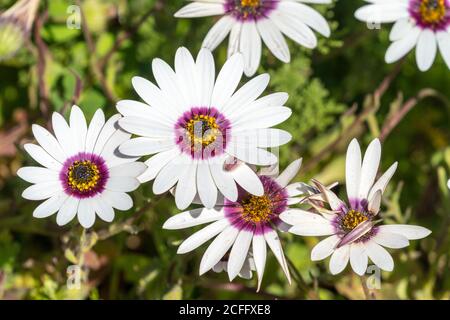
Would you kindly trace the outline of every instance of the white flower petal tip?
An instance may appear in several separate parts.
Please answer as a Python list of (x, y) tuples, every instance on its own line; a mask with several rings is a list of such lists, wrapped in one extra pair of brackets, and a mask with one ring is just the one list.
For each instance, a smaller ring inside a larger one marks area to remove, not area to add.
[(418, 240), (424, 238), (428, 236), (432, 233), (432, 231), (424, 227), (412, 225), (407, 225), (396, 224), (392, 225), (387, 225), (379, 226), (380, 230), (392, 233), (401, 235), (405, 237), (409, 240)]

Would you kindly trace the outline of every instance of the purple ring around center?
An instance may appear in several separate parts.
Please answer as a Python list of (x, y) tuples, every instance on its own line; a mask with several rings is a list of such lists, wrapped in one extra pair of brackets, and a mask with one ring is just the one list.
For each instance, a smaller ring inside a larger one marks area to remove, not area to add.
[[(60, 181), (66, 194), (80, 199), (90, 198), (95, 196), (101, 193), (105, 190), (105, 186), (109, 178), (109, 171), (105, 161), (101, 156), (95, 154), (89, 153), (81, 152), (69, 158), (65, 161), (61, 170), (59, 176)], [(97, 166), (99, 173), (99, 179), (94, 187), (90, 189), (85, 191), (81, 191), (77, 189), (73, 189), (68, 183), (68, 179), (69, 169), (76, 161), (89, 161)]]
[(241, 0), (226, 0), (224, 4), (224, 9), (226, 13), (232, 16), (237, 20), (241, 22), (257, 21), (258, 20), (267, 18), (270, 13), (271, 12), (276, 9), (280, 0), (260, 0), (260, 5), (254, 8), (252, 7), (245, 7), (241, 5)]

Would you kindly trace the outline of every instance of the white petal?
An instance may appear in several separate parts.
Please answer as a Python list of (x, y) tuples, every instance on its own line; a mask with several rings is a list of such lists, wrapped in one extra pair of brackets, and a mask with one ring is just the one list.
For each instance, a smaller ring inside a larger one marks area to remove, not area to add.
[(402, 248), (406, 247), (410, 244), (409, 243), (408, 239), (404, 236), (400, 234), (392, 233), (385, 231), (379, 230), (377, 234), (371, 239), (377, 243), (385, 247), (398, 249), (396, 248)]
[(208, 162), (204, 161), (198, 162), (197, 171), (197, 188), (199, 196), (203, 205), (208, 208), (211, 208), (215, 206), (217, 199), (217, 188), (214, 183), (209, 167)]
[(408, 18), (404, 18), (404, 19), (397, 20), (391, 30), (389, 37), (391, 41), (397, 41), (405, 37), (408, 33), (412, 31), (413, 26), (410, 22)]
[(176, 187), (175, 196), (175, 202), (178, 209), (183, 210), (187, 208), (193, 201), (197, 192), (197, 185), (196, 181), (197, 173), (197, 162), (192, 161), (190, 165), (186, 166), (184, 172), (180, 176), (178, 183)]
[(220, 111), (225, 105), (228, 101), (236, 89), (242, 77), (244, 66), (244, 62), (243, 58), (241, 54), (235, 54), (228, 59), (225, 63), (218, 75), (212, 96), (211, 105)]
[(330, 272), (334, 275), (335, 275), (343, 271), (347, 265), (349, 261), (350, 253), (350, 247), (349, 245), (345, 245), (335, 250), (332, 255), (330, 260), (329, 265)]
[(53, 135), (48, 131), (44, 128), (38, 125), (32, 124), (32, 130), (34, 135), (38, 143), (42, 146), (44, 150), (57, 160), (62, 163), (66, 160), (66, 156), (59, 143)]
[(147, 169), (142, 175), (138, 177), (139, 181), (142, 183), (149, 181), (155, 178), (156, 176), (166, 164), (175, 158), (180, 155), (181, 152), (178, 147), (174, 147), (174, 148), (157, 154), (149, 158), (145, 163), (147, 165)]
[(177, 251), (178, 254), (183, 254), (191, 251), (197, 248), (215, 236), (220, 233), (226, 228), (230, 226), (228, 219), (221, 219), (209, 225), (198, 231), (186, 239), (179, 247)]
[(72, 134), (70, 129), (66, 121), (62, 115), (56, 112), (52, 113), (52, 124), (53, 130), (58, 141), (61, 147), (65, 154), (69, 157), (77, 153), (79, 150), (76, 149), (76, 143), (75, 138)]
[(333, 235), (321, 241), (316, 245), (314, 247), (311, 252), (311, 260), (314, 261), (319, 261), (324, 259), (331, 255), (340, 239), (337, 235)]
[(408, 239), (409, 240), (415, 240), (424, 238), (431, 234), (431, 231), (426, 228), (420, 226), (395, 224), (396, 225), (384, 225), (379, 227), (380, 231), (393, 233), (402, 235)]
[(59, 194), (62, 190), (62, 186), (60, 181), (51, 181), (49, 182), (43, 182), (35, 184), (29, 187), (22, 192), (22, 197), (28, 200), (42, 200), (47, 199), (55, 195), (55, 194)]
[(217, 3), (198, 2), (194, 2), (185, 6), (175, 13), (174, 17), (181, 18), (203, 17), (207, 16), (220, 15), (226, 12), (225, 11), (223, 4)]
[(345, 172), (346, 176), (346, 186), (348, 199), (352, 200), (357, 198), (359, 189), (361, 173), (361, 152), (359, 144), (357, 140), (353, 139), (349, 145), (347, 150), (346, 161), (346, 168)]
[(422, 31), (418, 39), (416, 51), (416, 58), (418, 67), (422, 71), (426, 71), (430, 69), (435, 59), (437, 51), (437, 40), (434, 32), (430, 30), (426, 29), (427, 30)]
[(33, 183), (37, 183), (55, 181), (59, 181), (59, 173), (56, 171), (41, 167), (22, 167), (17, 171), (17, 175), (22, 179), (28, 182)]
[(127, 194), (123, 192), (115, 192), (107, 190), (104, 190), (101, 196), (102, 200), (104, 201), (110, 206), (118, 210), (122, 211), (126, 211), (132, 208), (133, 206), (133, 201), (131, 197)]
[(271, 20), (267, 19), (262, 19), (257, 22), (257, 27), (262, 39), (266, 45), (276, 58), (286, 63), (290, 63), (290, 53), (288, 45), (281, 32)]
[(242, 23), (235, 23), (231, 30), (229, 38), (228, 50), (227, 51), (227, 56), (230, 57), (239, 52), (240, 44), (241, 33), (242, 27)]
[(274, 11), (270, 16), (270, 18), (276, 25), (280, 30), (283, 33), (294, 41), (303, 46), (311, 49), (317, 47), (317, 38), (309, 27), (304, 23), (300, 20), (296, 18), (286, 14)]
[(374, 183), (377, 173), (381, 156), (381, 145), (379, 139), (374, 139), (369, 145), (367, 149), (362, 163), (358, 199), (367, 199), (368, 194)]
[(236, 201), (238, 196), (238, 190), (235, 182), (233, 178), (230, 173), (223, 170), (223, 162), (221, 161), (218, 163), (214, 161), (210, 161), (210, 168), (213, 179), (215, 184), (221, 193), (228, 199), (232, 201)]
[(160, 140), (144, 137), (138, 137), (126, 141), (119, 146), (119, 151), (124, 154), (130, 156), (135, 157), (153, 154), (165, 151), (172, 149), (175, 145), (174, 139), (168, 138), (170, 139), (164, 138)]
[(182, 91), (184, 103), (189, 106), (199, 105), (200, 99), (198, 95), (196, 95), (200, 92), (196, 89), (197, 85), (196, 68), (195, 62), (190, 52), (185, 47), (181, 47), (176, 51), (175, 60), (175, 70), (176, 76), (181, 93)]
[(88, 198), (80, 201), (80, 203), (78, 207), (78, 211), (77, 215), (79, 223), (81, 224), (83, 228), (87, 229), (92, 227), (94, 225), (96, 216), (95, 213), (94, 205), (93, 204), (92, 199)]
[(266, 262), (267, 252), (266, 242), (264, 236), (261, 232), (254, 233), (253, 240), (252, 249), (255, 266), (256, 271), (258, 276), (258, 286), (257, 291), (259, 291), (262, 281), (264, 273), (265, 267)]
[(274, 128), (263, 128), (261, 129), (255, 129), (246, 131), (242, 131), (232, 138), (236, 143), (240, 145), (253, 146), (261, 148), (268, 148), (277, 147), (285, 144), (289, 142), (292, 138), (291, 134), (286, 131)]
[(86, 137), (85, 152), (90, 153), (94, 152), (93, 151), (99, 135), (105, 123), (105, 116), (102, 110), (98, 109), (95, 113), (89, 125)]
[(78, 106), (74, 105), (71, 110), (70, 117), (70, 129), (72, 134), (74, 138), (74, 142), (76, 143), (76, 149), (80, 152), (84, 151), (86, 147), (86, 138), (88, 129), (85, 117), (83, 112)]
[(109, 176), (128, 177), (134, 177), (136, 178), (142, 174), (147, 168), (147, 167), (144, 163), (140, 162), (130, 162), (132, 163), (127, 163), (116, 166), (109, 168)]
[(366, 250), (367, 254), (374, 264), (376, 265), (383, 270), (388, 271), (392, 271), (394, 267), (394, 262), (391, 255), (382, 247), (373, 241), (368, 241), (365, 245)]
[(226, 152), (231, 155), (238, 159), (243, 161), (249, 164), (262, 165), (262, 166), (266, 165), (270, 165), (274, 164), (278, 162), (278, 158), (273, 154), (269, 152), (264, 149), (256, 148), (257, 147), (251, 148), (247, 148), (236, 144), (231, 140), (227, 147)]
[(211, 269), (218, 261), (220, 261), (227, 251), (228, 251), (235, 241), (240, 230), (235, 227), (230, 225), (217, 236), (210, 245), (205, 252), (202, 258), (200, 265), (200, 269), (199, 274), (201, 275), (205, 273)]
[(350, 246), (350, 263), (352, 268), (355, 272), (356, 273), (361, 276), (364, 275), (367, 269), (368, 261), (368, 257), (365, 251), (365, 247), (363, 244), (357, 243), (352, 243)]
[(450, 32), (446, 31), (448, 32), (438, 32), (436, 36), (437, 38), (438, 44), (440, 51), (441, 54), (449, 69), (450, 69)]
[(384, 193), (386, 187), (397, 168), (398, 163), (396, 161), (377, 181), (373, 186), (370, 191), (368, 195), (368, 199), (371, 199), (378, 190), (381, 190), (381, 193)]
[(264, 237), (271, 250), (274, 254), (282, 269), (286, 276), (289, 283), (290, 284), (291, 283), (291, 279), (288, 266), (283, 252), (282, 246), (277, 233), (276, 231), (270, 228), (265, 228), (265, 230)]
[(212, 97), (212, 93), (214, 89), (215, 77), (215, 68), (214, 59), (212, 54), (209, 50), (202, 48), (199, 53), (196, 62), (197, 85), (196, 87), (200, 101), (200, 105), (205, 106), (210, 106)]
[(227, 268), (230, 281), (232, 281), (240, 272), (242, 268), (247, 257), (248, 253), (252, 240), (253, 235), (253, 231), (244, 229), (239, 232), (239, 233), (230, 252), (230, 256), (228, 262)]
[(56, 221), (59, 226), (61, 226), (65, 225), (71, 221), (76, 216), (80, 200), (73, 197), (68, 197), (65, 202), (61, 206), (56, 218)]
[(373, 4), (364, 6), (358, 9), (355, 13), (355, 17), (360, 20), (371, 23), (387, 23), (394, 22), (400, 19), (409, 17), (408, 9), (407, 5), (401, 2), (389, 2), (391, 3)]
[(379, 210), (380, 210), (382, 195), (381, 190), (378, 190), (373, 196), (370, 200), (369, 198), (368, 210), (374, 214), (378, 214)]
[(260, 63), (261, 56), (262, 50), (261, 46), (262, 44), (261, 38), (256, 27), (256, 23), (253, 21), (242, 24), (240, 43), (240, 50), (243, 54), (244, 60), (244, 71), (247, 77), (254, 75)]
[(242, 117), (233, 124), (234, 129), (233, 130), (234, 134), (238, 133), (252, 129), (267, 128), (279, 124), (287, 119), (291, 116), (292, 112), (291, 108), (284, 107), (275, 107), (262, 109)]
[(122, 129), (130, 133), (141, 136), (153, 138), (170, 138), (174, 137), (174, 130), (169, 126), (165, 124), (160, 122), (147, 119), (148, 118), (127, 116), (119, 120), (119, 124)]
[(229, 33), (231, 29), (235, 23), (235, 21), (232, 17), (228, 16), (223, 16), (225, 17), (220, 18), (218, 22), (213, 26), (207, 34), (202, 44), (202, 47), (206, 48), (212, 51), (216, 49), (218, 45), (222, 42)]
[(292, 162), (275, 180), (280, 186), (285, 187), (294, 179), (300, 169), (302, 162), (302, 158), (301, 158)]
[(107, 202), (103, 200), (103, 197), (92, 198), (92, 203), (94, 207), (95, 211), (99, 217), (101, 219), (106, 222), (112, 222), (114, 219), (115, 214), (113, 209)]
[(294, 226), (299, 224), (312, 223), (325, 223), (329, 224), (328, 220), (324, 219), (320, 214), (310, 212), (305, 210), (294, 208), (289, 208), (280, 214), (280, 219), (288, 224)]
[(140, 184), (137, 178), (125, 176), (111, 176), (106, 183), (105, 188), (111, 191), (120, 192), (130, 192), (135, 190), (138, 188)]
[(330, 28), (327, 22), (323, 16), (315, 10), (308, 6), (298, 3), (280, 2), (280, 9), (286, 14), (294, 16), (295, 18), (304, 23), (310, 27), (326, 37), (329, 37), (331, 32)]
[(336, 233), (334, 226), (327, 220), (321, 216), (317, 214), (314, 220), (307, 220), (300, 224), (296, 224), (289, 229), (289, 232), (297, 235), (306, 236), (323, 236), (332, 235)]
[(252, 170), (245, 164), (241, 164), (234, 169), (230, 172), (234, 179), (243, 189), (252, 194), (258, 196), (262, 196), (264, 193), (264, 189), (262, 183), (256, 173)]
[(50, 216), (57, 212), (61, 207), (68, 197), (68, 195), (63, 192), (59, 192), (61, 193), (56, 194), (39, 205), (33, 212), (33, 217), (38, 218), (45, 218)]
[(404, 37), (399, 40), (392, 43), (389, 47), (386, 53), (385, 58), (386, 63), (392, 63), (399, 60), (412, 50), (417, 43), (418, 38), (421, 31), (421, 28), (415, 27)]
[(167, 191), (175, 185), (179, 179), (185, 168), (190, 162), (187, 162), (187, 160), (182, 160), (183, 156), (181, 159), (176, 158), (172, 160), (163, 168), (161, 170), (158, 174), (153, 184), (153, 192), (156, 194), (161, 194)]
[(99, 134), (93, 150), (94, 155), (95, 154), (101, 154), (106, 144), (114, 133), (118, 130), (118, 121), (121, 117), (121, 115), (119, 114), (115, 114), (106, 121)]
[(26, 144), (25, 143), (24, 148), (29, 155), (36, 161), (43, 166), (48, 168), (52, 170), (58, 171), (62, 168), (62, 164), (48, 154), (42, 147), (32, 144)]
[(211, 222), (216, 221), (225, 217), (223, 210), (210, 209), (202, 208), (201, 208), (183, 212), (169, 218), (163, 225), (163, 229), (171, 230), (182, 229), (191, 227)]

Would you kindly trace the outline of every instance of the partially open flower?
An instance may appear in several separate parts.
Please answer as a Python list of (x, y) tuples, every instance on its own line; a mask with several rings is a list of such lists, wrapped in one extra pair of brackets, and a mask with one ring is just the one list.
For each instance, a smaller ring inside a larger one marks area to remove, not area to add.
[(30, 31), (38, 8), (39, 0), (23, 0), (16, 3), (16, 4), (6, 11), (0, 14), (0, 61), (9, 59), (17, 53), (19, 49), (23, 47), (29, 36)]
[(316, 185), (321, 191), (331, 210), (319, 210), (320, 214), (297, 209), (291, 210), (280, 215), (281, 220), (293, 226), (289, 229), (291, 233), (304, 236), (329, 236), (314, 247), (311, 253), (311, 259), (315, 261), (324, 259), (331, 255), (329, 267), (332, 274), (337, 274), (344, 270), (349, 261), (354, 271), (361, 276), (366, 272), (369, 257), (379, 268), (392, 272), (394, 265), (392, 257), (383, 247), (394, 248), (402, 248), (409, 245), (409, 240), (422, 239), (432, 232), (423, 227), (410, 225), (376, 225), (381, 221), (378, 215), (380, 208), (382, 195), (397, 166), (396, 162), (375, 182), (381, 155), (381, 144), (377, 138), (370, 144), (362, 161), (360, 147), (355, 138), (348, 147), (346, 163), (346, 184), (349, 203), (342, 201), (328, 188), (316, 181)]

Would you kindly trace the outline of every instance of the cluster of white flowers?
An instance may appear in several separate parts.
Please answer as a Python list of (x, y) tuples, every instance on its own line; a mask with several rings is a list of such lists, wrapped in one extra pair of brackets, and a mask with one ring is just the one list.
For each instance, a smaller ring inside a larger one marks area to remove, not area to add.
[[(381, 145), (378, 139), (373, 140), (363, 158), (357, 141), (353, 139), (348, 148), (345, 171), (348, 204), (339, 199), (331, 189), (337, 184), (326, 186), (313, 179), (313, 185), (293, 181), (300, 169), (301, 159), (295, 161), (278, 175), (278, 157), (268, 149), (288, 143), (291, 139), (290, 133), (273, 127), (288, 119), (292, 112), (285, 104), (289, 95), (281, 92), (261, 96), (269, 84), (269, 74), (258, 75), (239, 88), (243, 74), (253, 75), (258, 67), (261, 55), (261, 38), (276, 57), (287, 63), (291, 56), (282, 33), (305, 47), (312, 48), (318, 44), (312, 29), (325, 36), (330, 36), (329, 26), (322, 16), (303, 3), (328, 3), (332, 0), (198, 0), (186, 6), (175, 14), (179, 17), (195, 17), (211, 15), (224, 15), (206, 36), (203, 47), (195, 59), (186, 48), (180, 48), (175, 55), (174, 68), (159, 58), (153, 60), (152, 69), (156, 84), (141, 77), (132, 78), (132, 85), (142, 101), (122, 100), (117, 103), (118, 113), (107, 120), (99, 109), (88, 125), (81, 109), (75, 105), (71, 110), (69, 124), (60, 113), (54, 113), (52, 119), (53, 134), (37, 124), (32, 127), (37, 144), (28, 144), (23, 147), (41, 167), (23, 167), (18, 172), (19, 177), (33, 184), (23, 192), (23, 197), (30, 200), (45, 200), (34, 211), (35, 218), (43, 218), (55, 214), (58, 225), (65, 225), (76, 217), (84, 228), (93, 227), (96, 216), (110, 223), (114, 218), (114, 210), (130, 210), (134, 202), (127, 193), (152, 180), (155, 195), (171, 192), (179, 209), (184, 210), (194, 203), (200, 203), (204, 206), (174, 215), (165, 222), (163, 229), (181, 229), (208, 224), (182, 242), (178, 249), (179, 254), (189, 253), (214, 238), (205, 252), (200, 264), (200, 275), (210, 270), (227, 272), (231, 281), (237, 276), (249, 278), (254, 270), (258, 277), (258, 289), (262, 282), (269, 246), (290, 283), (290, 273), (278, 232), (288, 232), (303, 236), (329, 236), (314, 247), (311, 253), (311, 260), (322, 260), (331, 255), (330, 270), (333, 275), (341, 272), (349, 262), (356, 273), (362, 275), (366, 271), (369, 259), (383, 270), (393, 271), (393, 259), (383, 247), (400, 248), (407, 246), (410, 240), (426, 237), (431, 232), (423, 227), (403, 225), (383, 225), (379, 216), (383, 193), (397, 166), (396, 162), (376, 181), (381, 155)], [(397, 60), (418, 41), (418, 65), (425, 70), (431, 65), (433, 45), (439, 44), (445, 59), (449, 64), (448, 5), (446, 0), (396, 1), (370, 0), (371, 4), (356, 12), (357, 18), (369, 21), (376, 15), (384, 22), (397, 21), (391, 37), (394, 42), (388, 51), (387, 61)], [(230, 33), (229, 57), (217, 76), (211, 51)], [(295, 208), (297, 204), (307, 205), (310, 209)], [(139, 158), (149, 156), (143, 163)]]

